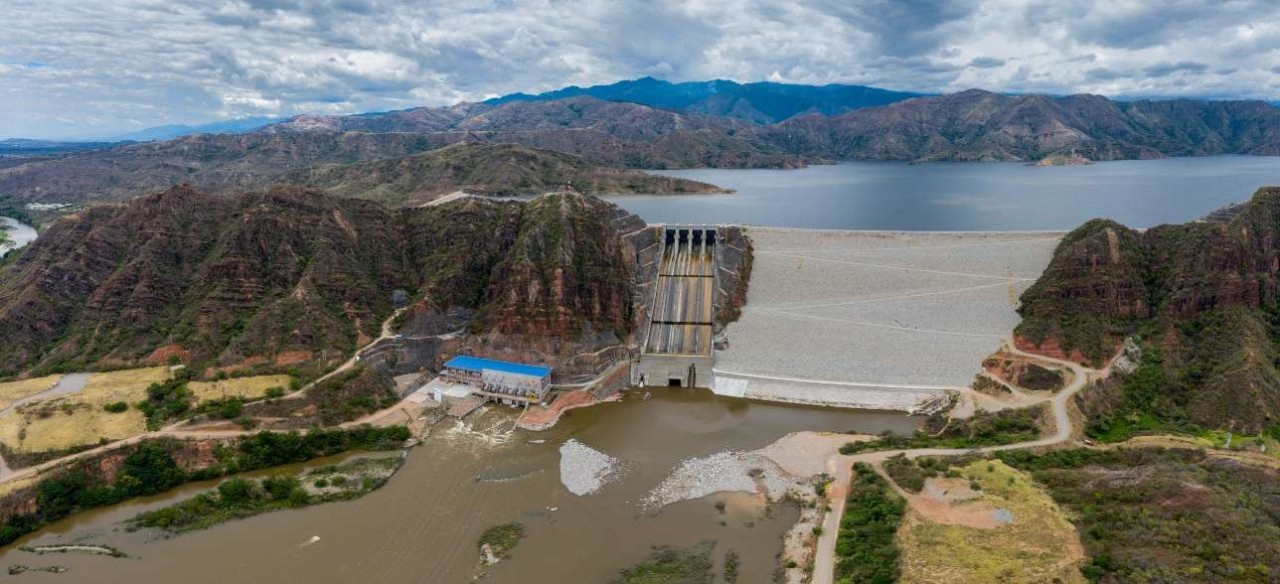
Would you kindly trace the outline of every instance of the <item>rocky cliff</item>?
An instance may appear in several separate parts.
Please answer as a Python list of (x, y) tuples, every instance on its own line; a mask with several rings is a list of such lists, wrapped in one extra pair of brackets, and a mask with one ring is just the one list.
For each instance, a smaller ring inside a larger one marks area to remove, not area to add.
[(438, 313), (477, 314), (470, 331), (478, 338), (537, 339), (550, 354), (602, 333), (619, 338), (628, 334), (631, 253), (622, 242), (618, 215), (628, 216), (609, 203), (579, 195), (548, 195), (527, 204), (468, 199), (434, 207), (391, 210), (371, 202), (337, 198), (317, 191), (287, 188), (228, 197), (213, 196), (188, 187), (179, 187), (114, 206), (98, 206), (57, 222), (15, 262), (0, 268), (0, 328), (7, 351), (0, 353), (0, 376), (29, 371), (133, 364), (181, 353), (199, 364), (269, 368), (287, 364), (335, 362), (380, 333), (380, 323), (391, 314), (396, 292), (417, 302), (406, 323)]
[(1280, 198), (1280, 187), (1261, 188), (1233, 219), (1225, 221), (1161, 226), (1139, 233), (1109, 221), (1093, 220), (1067, 236), (1057, 249), (1047, 271), (1022, 297), (1023, 321), (1016, 331), (1022, 347), (1066, 356), (1098, 365), (1110, 358), (1126, 335), (1140, 336), (1153, 379), (1157, 409), (1207, 427), (1257, 431), (1269, 425), (1280, 412), (1280, 373), (1276, 368), (1278, 353), (1275, 339), (1280, 338)]

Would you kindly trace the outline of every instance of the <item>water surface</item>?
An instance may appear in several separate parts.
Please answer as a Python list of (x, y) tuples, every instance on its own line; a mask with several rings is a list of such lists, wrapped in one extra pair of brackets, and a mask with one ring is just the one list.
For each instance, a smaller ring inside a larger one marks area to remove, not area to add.
[(822, 229), (966, 231), (1069, 230), (1094, 217), (1108, 217), (1135, 228), (1193, 220), (1227, 204), (1246, 199), (1260, 186), (1280, 184), (1280, 157), (1218, 156), (1213, 157), (1107, 162), (1082, 166), (1038, 167), (1017, 163), (935, 163), (916, 165), (899, 162), (851, 162), (792, 170), (741, 170), (705, 169), (661, 172), (668, 175), (703, 181), (738, 191), (735, 195), (613, 196), (607, 198), (653, 223), (734, 223)]
[(0, 255), (10, 250), (23, 247), (36, 239), (37, 233), (35, 229), (14, 219), (7, 217), (0, 217), (0, 228), (12, 243), (0, 244)]
[[(504, 408), (491, 409), (462, 424), (443, 422), (385, 487), (359, 500), (264, 515), (169, 539), (149, 540), (147, 534), (121, 532), (120, 522), (140, 511), (193, 495), (196, 486), (64, 520), (0, 552), (0, 564), (65, 565), (72, 570), (57, 580), (131, 584), (162, 581), (203, 582), (396, 583), (466, 583), (477, 573), (476, 539), (486, 527), (510, 521), (524, 522), (528, 535), (509, 560), (492, 567), (486, 582), (535, 584), (608, 582), (617, 571), (646, 557), (652, 545), (691, 545), (707, 539), (717, 540), (717, 558), (730, 548), (742, 556), (741, 584), (770, 583), (781, 535), (798, 519), (798, 509), (781, 506), (768, 515), (721, 494), (730, 506), (722, 515), (708, 499), (676, 503), (655, 514), (644, 514), (638, 502), (683, 460), (722, 451), (759, 448), (794, 430), (912, 431), (916, 422), (898, 413), (828, 409), (718, 397), (705, 390), (654, 389), (646, 400), (642, 391), (617, 402), (569, 412), (556, 428), (542, 433), (510, 431), (515, 414)], [(593, 495), (578, 497), (568, 492), (559, 481), (559, 446), (571, 438), (624, 461), (622, 478)], [(66, 554), (36, 556), (16, 549), (22, 545), (46, 545), (73, 542), (115, 545), (135, 557), (127, 559)]]

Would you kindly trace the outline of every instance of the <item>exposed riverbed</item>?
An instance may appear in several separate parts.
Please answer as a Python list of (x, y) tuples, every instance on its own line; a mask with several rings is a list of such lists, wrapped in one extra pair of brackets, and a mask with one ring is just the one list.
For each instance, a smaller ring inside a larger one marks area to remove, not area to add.
[[(158, 574), (181, 574), (186, 582), (268, 581), (275, 582), (468, 582), (478, 573), (476, 541), (485, 527), (515, 521), (525, 524), (527, 536), (509, 559), (489, 568), (488, 582), (606, 582), (621, 569), (645, 558), (653, 545), (688, 546), (707, 539), (717, 540), (716, 559), (732, 548), (741, 556), (741, 583), (769, 583), (782, 535), (798, 517), (797, 509), (779, 505), (769, 513), (733, 504), (737, 495), (721, 495), (673, 504), (646, 514), (643, 499), (687, 460), (762, 447), (796, 430), (912, 431), (916, 422), (900, 413), (824, 409), (717, 397), (704, 390), (662, 389), (567, 413), (555, 429), (538, 433), (511, 430), (516, 413), (501, 407), (483, 410), (462, 423), (447, 421), (435, 427), (424, 445), (411, 451), (407, 464), (385, 487), (355, 501), (264, 515), (169, 539), (152, 540), (147, 533), (124, 533), (121, 522), (141, 511), (169, 504), (212, 485), (191, 485), (165, 495), (84, 514), (52, 525), (0, 553), (2, 565), (58, 563), (72, 569), (61, 578), (91, 574), (95, 582), (149, 582)], [(562, 447), (571, 440), (615, 460), (610, 477), (593, 494), (575, 495), (561, 483)], [(16, 548), (71, 543), (112, 545), (135, 559), (66, 554), (38, 557)], [(712, 503), (722, 497), (730, 502), (723, 513)]]

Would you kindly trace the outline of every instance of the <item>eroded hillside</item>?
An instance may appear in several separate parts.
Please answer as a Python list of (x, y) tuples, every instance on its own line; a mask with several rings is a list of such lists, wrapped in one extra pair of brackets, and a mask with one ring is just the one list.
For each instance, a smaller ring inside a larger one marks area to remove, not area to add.
[(616, 339), (628, 335), (634, 253), (621, 238), (622, 230), (644, 224), (608, 203), (579, 195), (546, 195), (526, 204), (467, 199), (433, 207), (391, 210), (371, 202), (338, 198), (316, 191), (288, 187), (230, 197), (213, 196), (188, 187), (177, 187), (120, 205), (95, 207), (57, 222), (16, 261), (0, 269), (0, 321), (10, 348), (0, 355), (0, 376), (31, 370), (56, 370), (162, 361), (175, 354), (195, 364), (265, 368), (308, 363), (323, 367), (344, 359), (356, 347), (379, 335), (381, 323), (393, 312), (395, 296), (416, 306), (411, 315), (457, 310), (477, 315), (469, 327), (476, 336), (497, 335), (510, 339), (535, 338), (552, 355), (604, 335)]
[[(1261, 188), (1237, 216), (1226, 222), (1202, 222), (1160, 226), (1140, 233), (1109, 221), (1093, 220), (1064, 238), (1043, 276), (1022, 296), (1023, 321), (1016, 331), (1022, 346), (1098, 365), (1114, 355), (1124, 337), (1134, 335), (1141, 339), (1142, 359), (1136, 373), (1095, 393), (1083, 405), (1095, 418), (1095, 430), (1100, 433), (1117, 424), (1133, 429), (1156, 425), (1156, 419), (1190, 428), (1216, 428), (1254, 433), (1273, 425), (1280, 412), (1280, 373), (1276, 369), (1280, 328), (1276, 320), (1280, 286), (1280, 187)], [(1142, 421), (1144, 411), (1155, 418)]]

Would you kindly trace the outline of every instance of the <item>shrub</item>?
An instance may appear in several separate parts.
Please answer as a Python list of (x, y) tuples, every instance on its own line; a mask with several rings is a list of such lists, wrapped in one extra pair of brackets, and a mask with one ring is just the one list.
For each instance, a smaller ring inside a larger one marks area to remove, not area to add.
[(229, 399), (221, 404), (218, 409), (218, 417), (228, 420), (236, 419), (242, 415), (243, 411), (243, 406), (240, 400), (236, 399)]
[(265, 389), (265, 396), (269, 399), (274, 399), (279, 398), (285, 395), (285, 389), (282, 387), (276, 386)]
[(254, 483), (249, 480), (244, 478), (236, 477), (227, 480), (219, 484), (217, 488), (221, 504), (224, 506), (233, 506), (245, 503), (254, 497)]
[(121, 413), (128, 410), (128, 403), (124, 401), (117, 401), (115, 402), (108, 403), (103, 406), (104, 410), (110, 413)]
[(925, 480), (925, 473), (911, 460), (906, 458), (905, 454), (897, 454), (884, 462), (883, 466), (886, 472), (900, 487), (909, 492), (918, 493), (924, 488)]
[[(837, 581), (886, 583), (896, 581), (900, 572), (899, 561), (900, 553), (893, 540), (905, 510), (905, 502), (890, 491), (884, 480), (866, 463), (855, 463), (844, 515), (841, 519), (836, 547), (837, 562), (834, 574)], [(794, 562), (789, 560), (789, 567), (794, 567)]]

